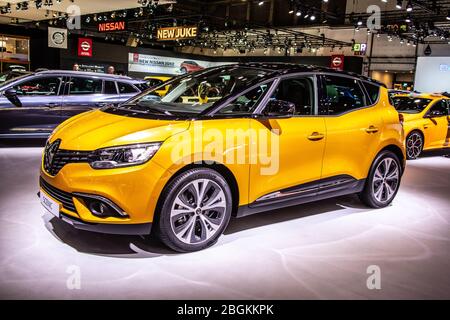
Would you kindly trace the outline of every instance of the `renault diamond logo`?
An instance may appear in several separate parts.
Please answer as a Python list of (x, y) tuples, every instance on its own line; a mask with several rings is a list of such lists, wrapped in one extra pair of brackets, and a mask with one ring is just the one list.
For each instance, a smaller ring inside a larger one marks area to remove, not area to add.
[(44, 164), (46, 171), (50, 171), (53, 161), (55, 155), (59, 147), (61, 140), (59, 139), (57, 140), (56, 140), (52, 143), (47, 145), (45, 149), (44, 160)]

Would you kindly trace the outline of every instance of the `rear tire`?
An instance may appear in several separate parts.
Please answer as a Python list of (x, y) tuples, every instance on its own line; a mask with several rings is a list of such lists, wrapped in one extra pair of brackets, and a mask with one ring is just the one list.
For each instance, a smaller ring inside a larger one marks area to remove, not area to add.
[(196, 168), (184, 172), (170, 182), (166, 187), (162, 195), (162, 204), (159, 218), (156, 222), (157, 227), (156, 234), (163, 243), (172, 249), (179, 252), (190, 252), (204, 249), (215, 244), (227, 226), (230, 219), (232, 208), (232, 200), (231, 191), (225, 179), (216, 171), (205, 168)]
[(398, 191), (400, 184), (402, 174), (401, 163), (397, 156), (392, 151), (385, 150), (378, 154), (372, 165), (363, 190), (359, 195), (362, 202), (366, 205), (373, 208), (382, 208), (388, 206), (394, 199)]

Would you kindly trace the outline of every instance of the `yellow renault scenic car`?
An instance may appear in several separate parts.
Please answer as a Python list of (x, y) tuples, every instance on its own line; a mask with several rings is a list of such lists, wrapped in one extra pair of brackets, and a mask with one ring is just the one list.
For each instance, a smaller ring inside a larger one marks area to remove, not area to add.
[(392, 98), (395, 108), (403, 115), (404, 121), (404, 128), (406, 140), (407, 159), (416, 159), (423, 151), (450, 148), (450, 98), (440, 94), (407, 94), (396, 95)]
[[(58, 218), (79, 229), (118, 234), (155, 234), (172, 249), (182, 252), (199, 250), (214, 244), (227, 226), (230, 218), (347, 194), (357, 193), (365, 204), (374, 208), (385, 207), (393, 201), (399, 187), (405, 161), (403, 129), (397, 112), (389, 102), (387, 89), (379, 83), (364, 77), (323, 68), (288, 64), (241, 64), (202, 70), (170, 80), (170, 89), (164, 97), (155, 93), (157, 86), (119, 106), (112, 106), (78, 115), (61, 124), (49, 138), (43, 154), (40, 176), (40, 195), (43, 206)], [(200, 95), (196, 101), (187, 103), (182, 97), (194, 94)]]

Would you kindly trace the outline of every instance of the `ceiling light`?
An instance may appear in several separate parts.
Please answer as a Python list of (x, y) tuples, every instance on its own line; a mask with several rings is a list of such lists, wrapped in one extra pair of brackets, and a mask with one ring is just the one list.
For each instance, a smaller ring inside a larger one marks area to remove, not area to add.
[(302, 14), (300, 10), (299, 9), (296, 13), (296, 16), (301, 16), (301, 14)]
[(408, 1), (408, 3), (406, 7), (406, 11), (409, 12), (410, 12), (414, 9), (413, 8), (411, 1)]
[(402, 0), (397, 0), (396, 8), (399, 9), (401, 9), (402, 8), (403, 2)]
[(261, 6), (264, 4), (264, 1), (259, 1), (258, 5)]
[(310, 20), (313, 21), (317, 18), (315, 16), (313, 12), (310, 17)]

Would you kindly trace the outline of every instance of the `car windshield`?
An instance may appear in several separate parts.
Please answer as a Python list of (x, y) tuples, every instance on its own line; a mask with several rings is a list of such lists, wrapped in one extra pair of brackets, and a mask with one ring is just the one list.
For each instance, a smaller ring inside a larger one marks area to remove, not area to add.
[(270, 71), (252, 68), (242, 67), (236, 65), (230, 66), (207, 69), (175, 78), (138, 96), (118, 108), (123, 111), (124, 109), (133, 112), (163, 114), (177, 116), (190, 116), (200, 114), (213, 105), (217, 101), (254, 84), (263, 79), (271, 73)]
[(410, 114), (418, 113), (422, 112), (429, 104), (432, 100), (430, 99), (421, 98), (409, 97), (393, 97), (392, 100), (394, 106), (397, 110), (398, 111), (404, 113), (412, 113)]

